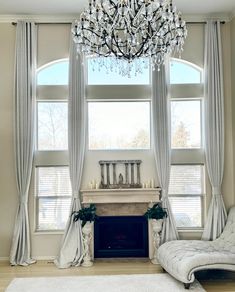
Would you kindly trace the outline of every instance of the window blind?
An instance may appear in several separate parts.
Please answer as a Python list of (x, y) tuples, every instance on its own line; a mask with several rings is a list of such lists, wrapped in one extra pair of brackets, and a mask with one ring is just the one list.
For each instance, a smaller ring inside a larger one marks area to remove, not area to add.
[(71, 199), (71, 188), (69, 176), (69, 171), (68, 167), (59, 166), (57, 167), (37, 167), (37, 210), (38, 208), (37, 217), (37, 230), (60, 230), (64, 229), (68, 218), (69, 214)]
[(171, 168), (169, 190), (170, 201), (172, 209), (176, 222), (177, 227), (183, 228), (200, 227), (202, 226), (202, 195), (204, 191), (203, 181), (204, 179), (204, 169), (202, 165), (172, 165)]
[(172, 165), (171, 167), (170, 178), (169, 190), (169, 194), (186, 195), (195, 195), (202, 194), (203, 192), (203, 166), (201, 165)]

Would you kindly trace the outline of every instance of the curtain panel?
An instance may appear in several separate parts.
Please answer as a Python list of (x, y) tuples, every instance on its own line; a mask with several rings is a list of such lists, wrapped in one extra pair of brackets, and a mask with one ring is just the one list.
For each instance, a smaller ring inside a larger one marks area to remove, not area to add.
[(221, 189), (224, 167), (224, 103), (223, 80), (222, 57), (220, 23), (221, 22), (208, 21), (206, 25), (205, 58), (205, 143), (206, 163), (209, 177), (212, 188), (212, 197), (209, 208), (205, 228), (202, 237), (205, 240), (214, 240), (220, 235), (224, 228), (227, 215), (222, 196)]
[(77, 52), (76, 45), (71, 38), (70, 46), (69, 69), (69, 90), (68, 113), (68, 138), (69, 160), (70, 177), (72, 190), (72, 200), (69, 217), (67, 223), (64, 233), (59, 254), (54, 263), (60, 268), (67, 268), (73, 266), (79, 266), (83, 258), (83, 249), (82, 232), (80, 220), (73, 222), (73, 216), (71, 216), (72, 212), (77, 211), (81, 208), (80, 195), (80, 191), (82, 176), (84, 160), (86, 124), (85, 93), (84, 95), (84, 69), (81, 56)]
[(171, 166), (170, 158), (171, 149), (170, 128), (170, 102), (168, 96), (169, 81), (167, 67), (168, 69), (168, 63), (166, 60), (165, 65), (161, 66), (160, 70), (155, 69), (152, 73), (152, 114), (153, 146), (157, 172), (159, 183), (162, 190), (162, 206), (167, 209), (168, 217), (164, 219), (163, 226), (161, 234), (161, 243), (172, 240), (178, 239), (178, 234), (174, 218), (172, 212), (168, 196), (168, 192), (170, 175), (170, 164)]
[(21, 265), (25, 266), (36, 262), (31, 258), (30, 241), (30, 234), (28, 210), (28, 198), (29, 188), (32, 170), (34, 148), (35, 118), (35, 105), (36, 85), (35, 81), (36, 59), (36, 37), (35, 24), (32, 22), (18, 21), (16, 31), (16, 44), (15, 67), (14, 109), (15, 113), (14, 124), (14, 134), (15, 154), (16, 176), (19, 199), (19, 203), (17, 211), (14, 229), (10, 254), (10, 261), (11, 265)]

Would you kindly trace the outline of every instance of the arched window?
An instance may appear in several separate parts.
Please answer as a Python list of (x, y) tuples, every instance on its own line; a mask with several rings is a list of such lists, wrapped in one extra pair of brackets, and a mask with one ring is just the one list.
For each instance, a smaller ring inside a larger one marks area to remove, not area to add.
[(198, 66), (194, 64), (184, 60), (173, 58), (171, 58), (170, 65), (170, 83), (173, 84), (200, 84), (202, 81), (202, 69)]
[(203, 224), (203, 209), (205, 188), (204, 187), (204, 161), (202, 137), (202, 109), (204, 85), (203, 82), (203, 70), (199, 66), (184, 60), (172, 58), (170, 61), (171, 105), (171, 168), (169, 190), (169, 197), (173, 213), (175, 217), (177, 227), (182, 229), (201, 228)]
[(59, 231), (64, 229), (69, 215), (69, 209), (71, 201), (71, 189), (69, 177), (69, 170), (67, 165), (68, 133), (68, 106), (67, 102), (68, 94), (68, 59), (60, 59), (48, 63), (37, 69), (37, 124), (36, 143), (37, 158), (35, 159), (36, 171), (36, 182), (37, 186), (36, 199), (36, 231)]
[(48, 63), (37, 70), (37, 85), (67, 85), (68, 83), (68, 70), (69, 64), (68, 59), (61, 59)]

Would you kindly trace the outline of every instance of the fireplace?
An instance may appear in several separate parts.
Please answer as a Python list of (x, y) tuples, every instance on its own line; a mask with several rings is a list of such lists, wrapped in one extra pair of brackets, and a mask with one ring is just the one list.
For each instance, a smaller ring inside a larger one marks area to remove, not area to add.
[(94, 257), (97, 258), (130, 257), (148, 257), (148, 222), (144, 216), (100, 216), (98, 220), (95, 222), (94, 229)]

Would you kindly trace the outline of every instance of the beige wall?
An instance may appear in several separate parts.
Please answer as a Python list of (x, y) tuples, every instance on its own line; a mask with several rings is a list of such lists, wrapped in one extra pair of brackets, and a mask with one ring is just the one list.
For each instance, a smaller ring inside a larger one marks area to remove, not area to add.
[[(0, 87), (0, 187), (0, 258), (9, 256), (12, 233), (15, 215), (18, 201), (16, 187), (14, 169), (13, 146), (13, 92), (14, 58), (15, 28), (10, 23), (6, 24), (0, 23), (0, 36), (1, 40), (0, 47), (0, 66), (1, 70)], [(235, 21), (233, 21), (230, 30), (230, 24), (226, 24), (222, 28), (224, 59), (225, 89), (225, 121), (226, 125), (225, 146), (226, 153), (225, 158), (225, 171), (223, 189), (226, 207), (228, 207), (235, 203), (234, 186), (234, 161), (233, 152), (235, 149), (234, 129), (232, 121), (232, 112), (235, 112), (235, 103), (231, 96), (235, 97), (235, 86), (234, 81), (231, 95), (231, 66), (232, 68), (232, 78), (235, 79), (235, 58), (230, 58), (231, 45), (230, 34), (233, 35), (232, 42), (232, 50), (235, 54)], [(40, 42), (38, 63), (38, 67), (56, 59), (68, 57), (69, 33), (70, 27), (65, 25), (59, 27), (54, 25), (46, 26), (41, 25), (39, 31), (39, 39), (44, 36), (44, 40)], [(61, 238), (61, 234), (49, 235), (33, 233), (34, 211), (33, 185), (31, 186), (29, 208), (32, 236), (32, 255), (36, 257), (46, 258), (57, 254)], [(203, 51), (204, 33), (201, 25), (193, 25), (189, 27), (189, 36), (182, 57), (183, 58), (200, 66), (203, 64)], [(99, 177), (99, 171), (98, 166), (94, 167), (97, 163), (99, 159), (111, 159), (120, 157), (120, 153), (113, 151), (103, 153), (100, 151), (96, 153), (87, 151), (86, 155), (83, 184), (85, 186), (90, 179), (94, 179)], [(139, 158), (144, 161), (143, 166), (144, 180), (155, 176), (155, 170), (152, 151), (143, 151), (141, 152), (127, 152), (121, 155), (121, 158)], [(200, 234), (192, 233), (185, 233), (180, 235), (184, 238), (199, 238)], [(50, 45), (52, 43), (57, 44), (57, 49)], [(58, 32), (54, 33), (56, 27)]]
[(224, 85), (224, 97), (225, 119), (225, 155), (224, 160), (225, 158), (224, 171), (224, 176), (222, 188), (225, 204), (227, 208), (231, 207), (235, 203), (234, 196), (235, 187), (234, 182), (234, 163), (233, 159), (234, 159), (233, 155), (234, 151), (233, 146), (233, 131), (235, 126), (232, 122), (232, 113), (235, 114), (235, 111), (232, 111), (232, 104), (231, 81), (231, 40), (230, 35), (231, 27), (230, 23), (228, 24), (221, 25), (222, 47), (223, 51), (223, 55)]
[(10, 24), (1, 24), (0, 27), (0, 67), (1, 71), (0, 80), (0, 257), (5, 257), (9, 256), (10, 247), (12, 232), (16, 210), (17, 204), (15, 177), (14, 167), (13, 150), (13, 89), (14, 61), (15, 28), (12, 24)]
[(203, 67), (204, 61), (204, 45), (203, 47), (204, 41), (204, 24), (198, 24), (194, 23), (196, 24), (191, 24), (187, 26), (188, 34), (185, 42), (184, 49), (181, 55), (182, 55), (182, 59), (184, 59), (197, 65), (200, 67)]
[[(235, 16), (231, 22), (231, 70), (232, 74), (231, 75), (232, 93), (232, 111), (233, 113), (232, 118), (233, 132), (232, 130), (233, 142), (233, 154), (234, 152), (233, 161), (233, 165), (235, 165)], [(235, 204), (235, 191), (233, 194), (233, 204)], [(235, 171), (234, 169), (233, 176), (233, 181), (235, 184)]]
[(48, 63), (59, 59), (68, 58), (69, 56), (69, 52), (70, 34), (71, 26), (68, 24), (41, 24), (37, 25), (38, 29), (38, 53), (37, 62), (38, 68)]

